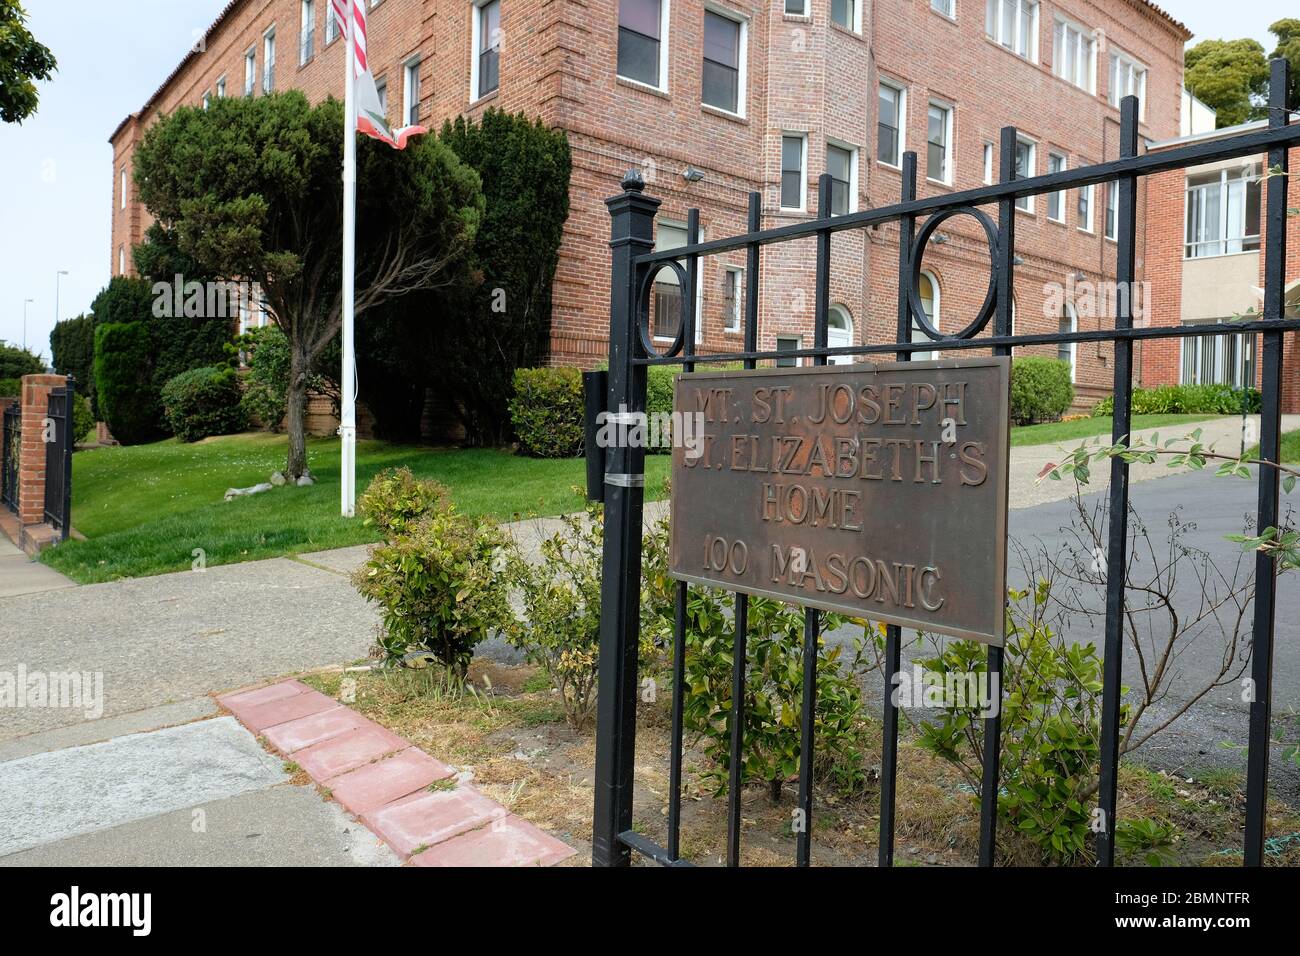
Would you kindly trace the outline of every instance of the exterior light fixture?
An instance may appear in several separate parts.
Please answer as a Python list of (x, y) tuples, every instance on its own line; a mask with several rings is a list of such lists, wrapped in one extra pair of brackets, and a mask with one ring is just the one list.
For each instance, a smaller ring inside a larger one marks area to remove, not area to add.
[(705, 173), (692, 165), (688, 165), (681, 175), (688, 182), (693, 183), (701, 181), (705, 178)]

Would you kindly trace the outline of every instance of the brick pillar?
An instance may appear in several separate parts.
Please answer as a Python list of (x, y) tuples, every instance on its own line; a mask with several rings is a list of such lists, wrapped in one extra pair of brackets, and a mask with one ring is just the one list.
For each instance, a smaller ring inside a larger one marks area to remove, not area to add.
[(43, 440), (45, 419), (47, 415), (50, 391), (65, 384), (66, 376), (39, 374), (23, 376), (22, 381), (22, 432), (19, 471), (20, 504), (19, 513), (20, 524), (24, 526), (43, 523), (44, 518), (46, 444)]

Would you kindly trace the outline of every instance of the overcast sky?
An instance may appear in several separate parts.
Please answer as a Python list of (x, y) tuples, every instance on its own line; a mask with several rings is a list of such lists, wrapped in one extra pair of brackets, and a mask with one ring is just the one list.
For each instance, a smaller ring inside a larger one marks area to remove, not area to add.
[[(110, 226), (113, 175), (108, 137), (120, 120), (143, 104), (225, 5), (225, 0), (24, 0), (35, 36), (53, 50), (61, 68), (52, 82), (42, 85), (40, 112), (21, 126), (0, 124), (0, 340), (22, 342), (24, 298), (36, 300), (27, 306), (26, 342), (48, 358), (48, 339), (55, 317), (56, 272), (67, 270), (59, 285), (58, 315), (64, 318), (83, 312), (111, 275)], [(1201, 38), (1251, 36), (1273, 50), (1267, 24), (1295, 12), (1288, 0), (1162, 0), (1161, 6)]]

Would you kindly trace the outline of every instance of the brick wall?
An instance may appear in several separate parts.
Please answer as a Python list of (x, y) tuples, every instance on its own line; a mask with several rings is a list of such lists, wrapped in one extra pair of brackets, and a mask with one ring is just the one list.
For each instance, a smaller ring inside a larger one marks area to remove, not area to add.
[[(421, 121), (434, 128), (458, 112), (477, 117), (488, 105), (527, 113), (568, 131), (573, 151), (571, 206), (553, 293), (552, 363), (592, 366), (607, 352), (609, 220), (604, 204), (628, 167), (642, 168), (650, 194), (663, 200), (660, 219), (684, 224), (688, 208), (699, 208), (706, 239), (744, 231), (748, 192), (762, 193), (764, 228), (816, 215), (816, 177), (824, 170), (827, 139), (858, 148), (857, 208), (897, 201), (899, 173), (876, 162), (876, 84), (881, 73), (907, 86), (906, 147), (921, 152), (921, 195), (976, 186), (983, 181), (983, 142), (997, 142), (1000, 126), (1015, 125), (1036, 142), (1036, 172), (1045, 172), (1049, 150), (1062, 153), (1071, 167), (1115, 157), (1119, 112), (1107, 103), (1108, 51), (1115, 44), (1149, 67), (1143, 135), (1155, 140), (1177, 135), (1183, 30), (1140, 0), (1064, 0), (1040, 3), (1037, 63), (1018, 57), (985, 37), (984, 4), (959, 0), (954, 21), (935, 13), (927, 0), (872, 0), (863, 4), (860, 33), (830, 23), (830, 0), (809, 0), (809, 16), (786, 15), (783, 0), (716, 0), (709, 5), (745, 19), (747, 39), (743, 117), (701, 106), (703, 0), (676, 0), (671, 4), (666, 91), (653, 90), (617, 77), (617, 0), (504, 0), (501, 17), (500, 89), (471, 102), (472, 4), (466, 0), (383, 0), (370, 15), (370, 59), (378, 81), (388, 83), (390, 120), (400, 114), (403, 63), (421, 57)], [(142, 238), (148, 215), (132, 200), (121, 210), (118, 181), (143, 127), (180, 104), (198, 104), (224, 73), (229, 95), (242, 95), (245, 51), (257, 44), (260, 84), (263, 31), (274, 22), (278, 47), (277, 88), (299, 87), (314, 100), (342, 91), (342, 42), (324, 45), (325, 0), (316, 2), (316, 55), (308, 65), (298, 65), (299, 0), (240, 0), (208, 34), (205, 51), (189, 56), (149, 104), (114, 133), (113, 259)], [(1077, 229), (1074, 194), (1065, 199), (1066, 224), (1048, 221), (1044, 196), (1018, 218), (1017, 331), (1055, 331), (1060, 316), (1044, 313), (1052, 284), (1078, 273), (1095, 282), (1114, 275), (1114, 244), (1103, 239), (1104, 190), (1094, 194), (1091, 233)], [(851, 317), (854, 343), (893, 338), (897, 289), (897, 232), (886, 228), (836, 234), (832, 247), (831, 301)], [(808, 240), (764, 249), (759, 345), (770, 350), (779, 334), (797, 334), (811, 344), (814, 244)], [(984, 294), (989, 256), (975, 223), (956, 221), (944, 230), (950, 241), (927, 251), (926, 264), (940, 290), (942, 329), (966, 325)], [(1095, 95), (1074, 87), (1052, 73), (1054, 19), (1057, 13), (1105, 33), (1098, 50)], [(703, 262), (702, 350), (739, 349), (742, 336), (724, 329), (722, 292), (725, 266), (744, 266), (743, 254), (728, 254)], [(927, 103), (934, 96), (955, 109), (952, 185), (924, 181)], [(807, 211), (794, 213), (779, 209), (781, 132), (807, 134)], [(1103, 394), (1111, 380), (1110, 347), (1078, 346), (1079, 392), (1088, 398)], [(688, 183), (680, 174), (690, 165), (706, 173), (702, 182)], [(1109, 317), (1080, 317), (1083, 329), (1105, 323)]]
[(65, 384), (65, 375), (25, 375), (22, 380), (22, 429), (19, 468), (19, 521), (22, 526), (41, 524), (44, 520), (44, 512), (47, 444), (44, 440), (44, 424), (48, 413), (49, 395), (52, 390)]

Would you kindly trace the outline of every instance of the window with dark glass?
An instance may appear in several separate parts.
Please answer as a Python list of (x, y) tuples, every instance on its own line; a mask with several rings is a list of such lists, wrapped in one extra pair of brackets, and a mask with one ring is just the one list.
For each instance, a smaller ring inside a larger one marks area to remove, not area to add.
[(803, 207), (804, 172), (803, 174), (804, 140), (800, 136), (783, 136), (782, 143), (781, 206), (788, 209), (799, 209)]
[(853, 155), (851, 150), (828, 143), (826, 151), (826, 168), (832, 179), (831, 194), (831, 207), (830, 211), (832, 215), (843, 215), (851, 212), (851, 187)]
[(479, 20), (478, 81), (477, 97), (481, 97), (497, 89), (499, 84), (500, 14), (500, 0), (492, 0), (479, 8), (478, 13)]
[[(1035, 147), (1033, 143), (1019, 140), (1016, 145), (1015, 160), (1015, 179), (1031, 178), (1035, 173)], [(1018, 209), (1029, 211), (1033, 211), (1033, 196), (1021, 196), (1016, 199), (1015, 204)]]
[[(676, 273), (670, 268), (663, 268), (656, 274), (654, 285), (654, 313), (652, 317), (653, 334), (658, 337), (671, 338), (675, 337), (680, 326), (683, 291)], [(677, 248), (686, 245), (687, 235), (684, 227), (661, 222), (656, 225), (655, 251), (659, 251)]]
[(831, 0), (831, 16), (834, 23), (848, 30), (855, 30), (855, 0)]
[(703, 94), (702, 99), (705, 104), (734, 113), (739, 113), (740, 51), (741, 26), (739, 22), (707, 10), (704, 13)]
[(949, 169), (948, 156), (950, 111), (945, 107), (933, 103), (929, 105), (927, 132), (927, 175), (930, 179), (944, 182), (948, 181)]
[(900, 133), (902, 126), (903, 90), (882, 83), (879, 88), (877, 158), (880, 162), (895, 166), (900, 165), (902, 143)]
[(660, 86), (661, 0), (620, 0), (617, 63), (617, 75), (656, 87)]
[[(778, 336), (776, 340), (776, 351), (781, 352), (790, 352), (798, 350), (801, 346), (801, 340), (797, 337)], [(775, 361), (775, 367), (798, 367), (801, 360), (796, 356), (780, 356)]]

